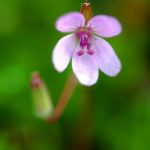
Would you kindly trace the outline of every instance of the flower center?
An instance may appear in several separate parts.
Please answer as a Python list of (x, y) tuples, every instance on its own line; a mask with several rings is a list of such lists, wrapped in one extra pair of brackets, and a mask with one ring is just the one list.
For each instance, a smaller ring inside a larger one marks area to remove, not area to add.
[(80, 42), (80, 48), (78, 52), (77, 51), (78, 56), (82, 56), (86, 51), (88, 53), (86, 54), (93, 55), (94, 53), (95, 52), (91, 49), (91, 45), (90, 41), (91, 35), (89, 31), (85, 29), (86, 30), (82, 30), (77, 33), (77, 37), (79, 38)]

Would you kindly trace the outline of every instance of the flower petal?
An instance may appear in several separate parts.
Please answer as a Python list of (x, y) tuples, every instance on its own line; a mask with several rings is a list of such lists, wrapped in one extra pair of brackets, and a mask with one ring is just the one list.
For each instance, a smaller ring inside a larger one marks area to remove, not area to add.
[(110, 45), (109, 43), (102, 39), (97, 37), (96, 36), (94, 41), (93, 39), (92, 48), (94, 51), (95, 52), (93, 56), (94, 57), (94, 61), (98, 68), (106, 74), (110, 76), (115, 76), (119, 73), (121, 69), (121, 65), (120, 61), (115, 53), (113, 49)]
[(83, 26), (84, 26), (85, 22), (84, 16), (80, 13), (78, 12), (73, 12), (66, 14), (60, 17), (56, 22), (56, 29), (61, 32), (70, 32), (74, 31)]
[(80, 56), (76, 53), (78, 52), (76, 49), (73, 55), (72, 62), (73, 73), (74, 72), (77, 78), (81, 84), (88, 86), (90, 86), (96, 83), (98, 79), (98, 73), (99, 75), (98, 69), (94, 63), (93, 61), (93, 57), (90, 55), (86, 53), (84, 53), (84, 54)]
[(60, 39), (54, 49), (53, 52), (52, 58), (53, 62), (54, 65), (56, 70), (60, 72), (64, 71), (68, 65), (71, 58), (74, 50), (75, 50), (76, 42), (76, 38), (74, 34), (70, 34), (72, 35), (68, 35)]
[(99, 35), (103, 37), (112, 37), (120, 34), (122, 30), (122, 26), (121, 25), (117, 19), (111, 16), (103, 15), (99, 15), (94, 17), (88, 22), (88, 27), (90, 27), (92, 31)]

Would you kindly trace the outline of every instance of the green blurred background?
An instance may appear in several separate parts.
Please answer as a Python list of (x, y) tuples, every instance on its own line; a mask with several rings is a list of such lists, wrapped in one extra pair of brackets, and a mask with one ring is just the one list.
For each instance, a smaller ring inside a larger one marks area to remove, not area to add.
[(123, 33), (119, 36), (113, 38), (107, 39), (114, 48), (122, 63), (122, 71), (117, 77), (111, 78), (100, 72), (99, 79), (96, 85), (88, 88), (80, 85), (78, 85), (62, 117), (54, 124), (48, 124), (34, 116), (34, 110), (32, 104), (30, 84), (29, 83), (32, 72), (39, 71), (48, 86), (55, 105), (70, 73), (72, 72), (71, 65), (64, 72), (60, 74), (54, 69), (51, 57), (53, 48), (59, 39), (64, 35), (55, 30), (55, 22), (58, 17), (63, 14), (72, 11), (79, 11), (84, 1), (76, 0), (53, 0), (0, 0), (0, 150), (150, 150), (150, 40), (150, 0), (91, 0), (94, 15), (101, 14), (113, 15), (119, 19), (123, 26)]

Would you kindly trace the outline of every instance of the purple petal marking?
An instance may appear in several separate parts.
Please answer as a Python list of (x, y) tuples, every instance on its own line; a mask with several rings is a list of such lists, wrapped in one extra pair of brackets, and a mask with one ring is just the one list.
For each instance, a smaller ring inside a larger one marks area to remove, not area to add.
[(94, 51), (95, 52), (93, 56), (94, 57), (94, 61), (98, 68), (106, 74), (110, 76), (115, 76), (120, 72), (121, 68), (121, 64), (119, 59), (115, 53), (113, 49), (110, 45), (109, 43), (102, 39), (97, 37), (95, 37), (95, 39), (92, 44), (92, 48)]
[(61, 32), (70, 32), (75, 31), (84, 26), (85, 22), (85, 19), (83, 15), (79, 12), (72, 12), (67, 14), (66, 14), (60, 17), (56, 22), (56, 29)]
[(59, 72), (61, 72), (65, 70), (69, 63), (72, 56), (74, 49), (75, 51), (76, 43), (76, 36), (73, 34), (69, 35), (68, 35), (60, 39), (54, 49), (53, 52), (52, 58), (53, 62), (54, 65), (56, 70)]
[(86, 53), (85, 52), (82, 56), (78, 56), (77, 51), (78, 51), (78, 47), (74, 52), (72, 60), (72, 65), (73, 71), (75, 74), (80, 83), (87, 86), (90, 86), (96, 83), (98, 79), (98, 74), (99, 74), (97, 66), (94, 64), (92, 56)]
[(94, 17), (88, 22), (88, 27), (94, 32), (99, 35), (103, 37), (112, 37), (120, 34), (122, 30), (122, 27), (119, 21), (115, 18), (111, 16), (103, 15), (99, 15)]

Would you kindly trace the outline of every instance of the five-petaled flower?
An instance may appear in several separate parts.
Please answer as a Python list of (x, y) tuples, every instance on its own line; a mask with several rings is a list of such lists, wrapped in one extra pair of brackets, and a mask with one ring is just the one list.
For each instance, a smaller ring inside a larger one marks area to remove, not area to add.
[[(85, 16), (79, 12), (72, 12), (62, 16), (57, 20), (56, 25), (56, 29), (61, 32), (67, 33), (68, 32), (72, 32), (71, 34), (64, 37), (60, 39), (54, 49), (53, 54), (53, 63), (57, 71), (61, 72), (65, 70), (69, 63), (72, 57), (72, 65), (73, 71), (80, 83), (87, 86), (90, 86), (96, 83), (98, 79), (99, 69), (109, 76), (116, 76), (120, 72), (121, 68), (121, 63), (110, 44), (100, 37), (111, 37), (121, 34), (122, 28), (118, 20), (112, 16), (102, 15), (98, 15), (87, 20)], [(83, 7), (90, 5), (87, 1)]]

